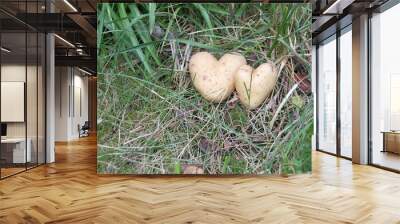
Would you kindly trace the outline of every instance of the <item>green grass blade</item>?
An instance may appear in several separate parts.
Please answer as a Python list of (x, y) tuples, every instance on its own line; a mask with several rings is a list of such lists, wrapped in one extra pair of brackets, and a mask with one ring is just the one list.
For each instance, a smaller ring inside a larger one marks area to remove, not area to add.
[[(130, 41), (133, 46), (135, 46), (139, 45), (139, 42), (135, 34), (135, 33), (127, 20), (122, 20), (120, 24), (119, 22), (119, 25), (121, 29), (126, 31), (126, 35)], [(142, 50), (140, 49), (136, 49), (136, 54), (138, 55), (139, 59), (143, 64), (145, 68), (146, 71), (150, 74), (154, 73), (153, 72), (153, 70), (146, 59), (144, 54)], [(125, 4), (118, 4), (118, 11), (121, 17), (126, 17), (127, 15), (125, 7)]]
[(98, 9), (98, 23), (97, 28), (98, 26), (97, 33), (97, 49), (100, 49), (100, 45), (102, 42), (104, 23), (106, 7), (108, 7), (108, 4), (99, 4)]
[[(199, 10), (207, 25), (207, 26), (210, 30), (210, 34), (213, 35), (213, 27), (208, 11), (203, 5), (204, 4), (194, 3), (194, 6)], [(211, 40), (212, 42), (212, 39)]]
[(181, 43), (182, 43), (193, 46), (198, 48), (211, 50), (216, 51), (220, 51), (223, 50), (219, 48), (209, 44), (201, 43), (195, 41), (189, 40), (179, 39), (175, 39), (176, 42)]
[[(141, 21), (143, 20), (139, 20), (138, 22), (134, 24), (130, 24), (131, 26), (134, 25), (133, 26), (137, 32), (141, 40), (145, 43), (153, 42), (150, 34), (151, 32), (151, 30), (147, 30), (145, 24)], [(157, 65), (160, 65), (160, 60), (155, 48), (154, 45), (147, 45), (147, 47), (146, 47), (151, 56), (155, 61)], [(136, 4), (128, 4), (128, 6), (131, 11), (135, 17), (140, 17), (141, 15), (141, 13), (138, 8)]]
[(150, 33), (152, 33), (154, 29), (155, 22), (156, 16), (155, 17), (156, 13), (155, 14), (156, 10), (156, 3), (149, 3), (149, 29)]

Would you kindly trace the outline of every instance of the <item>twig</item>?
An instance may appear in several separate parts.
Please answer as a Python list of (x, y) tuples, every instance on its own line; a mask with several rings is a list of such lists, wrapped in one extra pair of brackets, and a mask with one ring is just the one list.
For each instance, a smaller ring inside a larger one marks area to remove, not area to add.
[(283, 107), (286, 103), (292, 94), (297, 88), (298, 87), (298, 83), (296, 83), (291, 89), (282, 101), (279, 106), (272, 119), (270, 123), (270, 128), (272, 128), (275, 122), (280, 111), (281, 111)]

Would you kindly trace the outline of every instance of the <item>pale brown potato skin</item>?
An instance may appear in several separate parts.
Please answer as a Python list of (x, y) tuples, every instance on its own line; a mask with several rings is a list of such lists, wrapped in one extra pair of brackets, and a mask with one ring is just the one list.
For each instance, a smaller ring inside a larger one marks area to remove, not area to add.
[(193, 84), (197, 90), (206, 100), (219, 103), (227, 99), (232, 93), (235, 87), (235, 82), (234, 75), (239, 67), (246, 64), (246, 59), (241, 55), (237, 53), (228, 53), (224, 55), (218, 61), (214, 56), (207, 52), (199, 52), (192, 56), (189, 63), (189, 70)]
[(188, 166), (184, 166), (183, 169), (183, 174), (204, 174), (204, 170), (200, 167), (199, 167), (192, 165), (186, 165)]
[(250, 109), (254, 109), (260, 106), (269, 95), (274, 88), (277, 80), (277, 74), (276, 69), (274, 65), (269, 63), (265, 63), (260, 65), (257, 69), (253, 70), (252, 66), (246, 65), (241, 66), (237, 71), (235, 75), (235, 87), (238, 94), (240, 100), (243, 105)]

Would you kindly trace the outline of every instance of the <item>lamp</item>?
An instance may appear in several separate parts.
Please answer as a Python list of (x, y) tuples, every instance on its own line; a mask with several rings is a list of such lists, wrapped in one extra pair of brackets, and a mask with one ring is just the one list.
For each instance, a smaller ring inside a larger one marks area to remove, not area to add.
[(4, 47), (1, 47), (1, 49), (0, 47), (1, 51), (3, 51), (7, 53), (10, 53), (12, 51)]
[(356, 0), (337, 0), (327, 8), (322, 14), (326, 15), (329, 14), (339, 14), (343, 13), (343, 10), (354, 2)]
[(89, 72), (85, 70), (78, 67), (78, 71), (79, 70), (84, 73), (90, 76), (91, 76), (94, 75)]
[(53, 35), (65, 43), (73, 48), (75, 48), (75, 45), (65, 39), (60, 36), (56, 34)]
[(65, 4), (67, 4), (74, 12), (78, 12), (78, 10), (67, 0), (63, 0)]

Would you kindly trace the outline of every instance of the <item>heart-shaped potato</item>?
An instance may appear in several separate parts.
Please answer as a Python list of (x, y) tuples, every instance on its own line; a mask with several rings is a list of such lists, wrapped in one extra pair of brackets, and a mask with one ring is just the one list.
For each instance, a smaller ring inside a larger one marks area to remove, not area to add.
[(273, 89), (276, 83), (277, 79), (277, 74), (276, 69), (274, 65), (269, 63), (265, 63), (260, 65), (257, 69), (253, 70), (252, 66), (246, 65), (241, 66), (237, 71), (235, 75), (235, 87), (242, 105), (243, 104), (250, 109), (254, 109), (261, 105), (264, 101), (269, 95)]
[(235, 83), (234, 76), (239, 67), (246, 64), (246, 59), (242, 55), (235, 53), (230, 53), (223, 55), (218, 61), (214, 56), (207, 52), (199, 52), (192, 56), (189, 63), (189, 70), (191, 77), (194, 86), (205, 99), (214, 102), (221, 102), (231, 95), (235, 87)]

